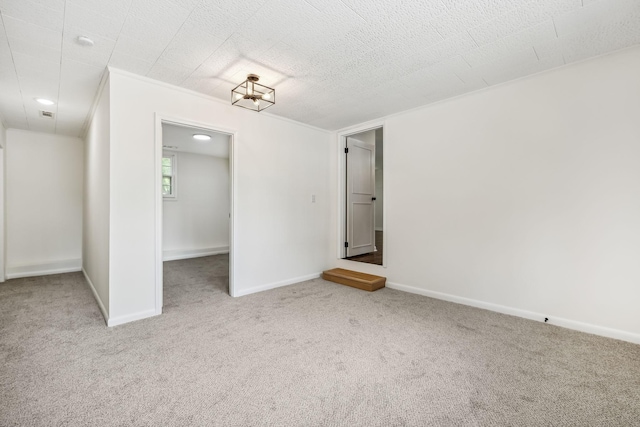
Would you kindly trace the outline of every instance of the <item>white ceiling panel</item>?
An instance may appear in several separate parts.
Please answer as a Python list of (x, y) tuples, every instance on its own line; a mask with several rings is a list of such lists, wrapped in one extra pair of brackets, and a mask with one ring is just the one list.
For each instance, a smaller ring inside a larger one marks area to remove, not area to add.
[(513, 52), (520, 52), (524, 50), (530, 50), (535, 44), (557, 39), (552, 21), (548, 21), (535, 27), (526, 29), (523, 31), (501, 39), (493, 43), (481, 47), (465, 54), (464, 58), (473, 68), (488, 62), (494, 62), (503, 58), (513, 56)]
[(491, 64), (484, 66), (480, 72), (484, 80), (490, 85), (494, 85), (518, 78), (524, 75), (532, 74), (560, 66), (564, 65), (564, 61), (561, 55), (554, 56), (550, 56), (538, 61), (534, 60), (530, 53), (526, 51), (522, 53), (524, 58), (521, 63), (499, 64)]
[(507, 12), (516, 9), (517, 6), (523, 4), (517, 0), (506, 0), (502, 1), (484, 0), (464, 1), (450, 0), (446, 0), (445, 4), (448, 8), (447, 12), (438, 16), (437, 20), (434, 20), (433, 24), (441, 35), (445, 38), (449, 38), (461, 33), (466, 32), (471, 28), (475, 27)]
[(427, 48), (422, 51), (417, 51), (415, 54), (415, 60), (410, 62), (410, 66), (413, 64), (430, 65), (437, 64), (437, 63), (457, 56), (464, 55), (473, 50), (477, 49), (477, 45), (468, 33), (465, 33), (446, 39), (441, 42)]
[(193, 70), (203, 63), (207, 59), (220, 47), (225, 40), (214, 36), (210, 34), (197, 29), (183, 26), (167, 46), (161, 57), (164, 60), (175, 62), (180, 64), (185, 67), (189, 67)]
[(191, 10), (170, 1), (162, 0), (132, 0), (131, 6), (129, 10), (129, 16), (134, 17), (141, 18), (148, 21), (156, 23), (159, 27), (171, 26), (178, 22), (182, 23), (189, 15)]
[(105, 70), (104, 67), (98, 67), (83, 63), (64, 57), (61, 66), (62, 75), (61, 78), (61, 82), (72, 84), (76, 84), (82, 88), (97, 87)]
[[(603, 0), (588, 4), (573, 13), (565, 13), (555, 18), (555, 24), (558, 37), (561, 38), (570, 34), (593, 31), (603, 27), (609, 27), (619, 25), (632, 24), (635, 28), (639, 30), (636, 24), (640, 14), (640, 8), (637, 0)], [(633, 30), (633, 28), (629, 28), (626, 30)]]
[(111, 0), (107, 1), (103, 0), (57, 0), (59, 1), (66, 2), (66, 5), (79, 6), (94, 13), (99, 15), (113, 17), (118, 19), (122, 22), (126, 17), (131, 6), (132, 0)]
[[(269, 48), (288, 34), (294, 31), (298, 27), (306, 25), (320, 15), (317, 10), (307, 3), (296, 0), (273, 0), (263, 5), (255, 14), (251, 20), (246, 20), (238, 27), (238, 31), (245, 37), (255, 43), (260, 43), (266, 45), (265, 48)], [(260, 21), (260, 25), (255, 24)]]
[(146, 75), (154, 65), (154, 61), (147, 61), (138, 57), (126, 54), (115, 50), (109, 60), (109, 65), (138, 75)]
[(581, 0), (540, 0), (525, 3), (523, 6), (510, 10), (504, 14), (493, 19), (476, 27), (469, 29), (469, 33), (480, 46), (495, 42), (500, 39), (522, 31), (528, 28), (542, 23), (546, 21), (550, 22), (553, 17), (565, 12), (576, 10), (581, 8)]
[(396, 31), (411, 25), (412, 22), (420, 21), (424, 24), (432, 21), (448, 12), (448, 9), (441, 0), (407, 0), (383, 2), (373, 2), (369, 0), (343, 0), (343, 2), (366, 21), (370, 24), (379, 25), (392, 24)]
[[(42, 7), (59, 11), (63, 11), (65, 7), (66, 0), (28, 0), (36, 7)], [(3, 0), (3, 3), (15, 1), (20, 2), (24, 0)]]
[(179, 85), (188, 78), (192, 71), (192, 68), (182, 66), (181, 64), (160, 59), (156, 62), (147, 75), (148, 77), (175, 85)]
[(60, 74), (60, 62), (50, 61), (44, 58), (17, 52), (13, 52), (13, 58), (16, 71), (19, 79), (25, 78), (36, 79), (40, 79), (48, 81), (58, 81)]
[(196, 6), (202, 2), (202, 0), (168, 0), (172, 3), (185, 9), (188, 9), (189, 11), (193, 10)]
[[(272, 113), (328, 129), (335, 129), (458, 95), (640, 43), (640, 0), (625, 0), (379, 0), (0, 0), (0, 114), (8, 126), (76, 135), (81, 133), (106, 64), (229, 101), (230, 90), (252, 73), (260, 74), (262, 83), (277, 89), (277, 104), (270, 109)], [(34, 97), (52, 97), (56, 119), (48, 122), (39, 117)], [(78, 35), (89, 36), (95, 42), (92, 47), (78, 45)]]
[(130, 15), (126, 20), (121, 31), (121, 36), (125, 36), (136, 40), (144, 45), (164, 48), (173, 38), (184, 22), (178, 19), (163, 23), (167, 26), (162, 26), (158, 23)]
[[(107, 65), (115, 47), (116, 41), (98, 36), (89, 32), (84, 31), (74, 27), (69, 27), (65, 32), (63, 38), (63, 58), (75, 61), (98, 67), (103, 68)], [(95, 45), (89, 49), (79, 44), (77, 40), (79, 36), (83, 36), (91, 38)]]
[[(26, 104), (34, 103), (33, 106), (40, 106), (34, 102), (34, 98), (43, 98), (52, 100), (58, 98), (59, 88), (59, 80), (54, 80), (32, 79), (22, 77), (19, 82), (19, 89)], [(55, 110), (57, 106), (55, 105), (46, 108), (51, 110)]]
[(305, 2), (311, 5), (319, 11), (323, 11), (328, 8), (331, 3), (333, 3), (333, 0), (305, 0)]
[(66, 28), (74, 28), (78, 29), (83, 33), (87, 31), (94, 35), (113, 40), (116, 40), (123, 26), (123, 21), (116, 16), (106, 14), (102, 14), (97, 10), (85, 7), (85, 3), (76, 3), (68, 2), (65, 12), (65, 24)]
[[(0, 97), (0, 108), (7, 110), (11, 109), (11, 107), (18, 105), (22, 106), (22, 95), (17, 85), (7, 84), (3, 82), (0, 82), (0, 89), (2, 92), (3, 97)], [(20, 111), (16, 111), (15, 114), (24, 114), (23, 107)]]
[(55, 49), (60, 50), (62, 41), (62, 30), (53, 30), (18, 19), (3, 14), (3, 20), (6, 32), (7, 38), (12, 39), (20, 39), (47, 47), (51, 49)]
[(206, 32), (214, 36), (225, 39), (233, 34), (237, 27), (247, 19), (247, 15), (241, 16), (233, 15), (220, 9), (214, 2), (206, 1), (195, 7), (184, 23), (185, 27), (195, 28), (201, 31)]
[(21, 39), (11, 38), (9, 43), (13, 52), (37, 57), (47, 61), (60, 63), (62, 54), (60, 47), (55, 49), (33, 42)]
[(3, 0), (0, 4), (0, 10), (4, 16), (12, 17), (27, 22), (56, 31), (62, 31), (63, 27), (64, 8), (49, 8), (46, 2), (36, 3), (30, 0)]
[(155, 63), (167, 46), (157, 45), (148, 45), (141, 42), (136, 38), (120, 35), (114, 48), (114, 54), (122, 54), (131, 56), (143, 61)]

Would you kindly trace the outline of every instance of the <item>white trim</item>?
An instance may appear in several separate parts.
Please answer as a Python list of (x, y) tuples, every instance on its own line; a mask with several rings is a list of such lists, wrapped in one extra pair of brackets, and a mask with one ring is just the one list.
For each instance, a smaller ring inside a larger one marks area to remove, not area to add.
[(537, 321), (544, 322), (545, 317), (549, 319), (547, 323), (553, 325), (615, 339), (626, 341), (640, 345), (640, 334), (605, 327), (586, 323), (569, 319), (560, 318), (520, 309), (463, 297), (453, 295), (400, 284), (386, 281), (386, 287), (410, 293), (417, 294), (437, 299), (456, 303), (501, 313)]
[[(363, 124), (352, 127), (347, 130), (337, 133), (337, 170), (338, 174), (337, 205), (337, 217), (339, 223), (337, 229), (337, 258), (352, 263), (360, 263), (357, 261), (353, 261), (344, 259), (345, 251), (344, 242), (347, 241), (345, 224), (346, 210), (344, 201), (346, 200), (345, 186), (346, 178), (346, 165), (344, 159), (344, 149), (346, 146), (346, 138), (349, 136), (371, 130), (383, 128), (383, 158), (386, 158), (387, 152), (387, 135), (386, 124), (384, 120), (370, 121)], [(388, 235), (385, 235), (383, 242), (383, 268), (387, 268), (387, 261)], [(387, 230), (387, 203), (383, 203), (383, 230)], [(388, 191), (387, 179), (383, 179), (383, 189), (384, 199), (387, 199)]]
[[(161, 162), (163, 149), (162, 132), (162, 124), (167, 123), (203, 129), (226, 134), (230, 136), (229, 158), (230, 176), (230, 219), (229, 242), (229, 294), (235, 297), (235, 280), (234, 241), (236, 217), (235, 203), (237, 199), (236, 192), (237, 175), (236, 158), (236, 143), (238, 136), (237, 131), (219, 126), (215, 124), (198, 122), (184, 118), (156, 112), (155, 117), (155, 135), (154, 154), (155, 166), (155, 186), (156, 190), (155, 201), (155, 313), (162, 314), (163, 298), (163, 247), (162, 243), (163, 225), (162, 215), (164, 198), (162, 197), (161, 186), (162, 173)], [(176, 87), (169, 85), (168, 87)]]
[(39, 276), (75, 272), (80, 272), (82, 268), (82, 259), (73, 259), (69, 260), (66, 260), (49, 263), (18, 266), (6, 268), (6, 278), (10, 279)]
[(88, 284), (88, 285), (92, 292), (95, 299), (104, 318), (106, 324), (108, 325), (109, 318), (108, 313), (104, 305), (91, 280), (86, 272), (84, 268), (82, 268), (82, 272)]
[(181, 249), (175, 250), (167, 250), (163, 251), (163, 261), (169, 261), (203, 257), (221, 254), (229, 254), (229, 246), (220, 247), (197, 249), (189, 249), (185, 250)]
[(88, 113), (84, 121), (83, 125), (81, 129), (82, 140), (85, 140), (89, 129), (90, 123), (92, 122), (95, 112), (100, 101), (101, 100), (103, 91), (106, 84), (109, 79), (109, 66), (103, 72), (101, 79), (92, 103)]
[[(122, 75), (127, 77), (136, 79), (141, 81), (187, 94), (220, 103), (230, 107), (232, 107), (230, 102), (219, 98), (189, 89), (153, 79), (148, 77), (139, 75), (109, 66), (107, 68), (109, 73)], [(265, 115), (280, 120), (308, 128), (323, 132), (328, 134), (333, 132), (333, 131), (321, 128), (267, 112), (261, 112), (258, 114)], [(246, 110), (246, 114), (255, 114), (256, 112)], [(182, 122), (177, 123), (181, 124)]]
[(320, 277), (322, 273), (315, 273), (307, 275), (276, 282), (273, 282), (268, 284), (257, 286), (240, 291), (231, 296), (238, 297), (243, 296), (264, 291), (285, 286), (298, 283), (309, 280), (315, 279)]
[(147, 318), (162, 314), (155, 309), (151, 309), (145, 311), (123, 316), (121, 316), (114, 318), (110, 318), (107, 322), (107, 326), (110, 327), (116, 326)]

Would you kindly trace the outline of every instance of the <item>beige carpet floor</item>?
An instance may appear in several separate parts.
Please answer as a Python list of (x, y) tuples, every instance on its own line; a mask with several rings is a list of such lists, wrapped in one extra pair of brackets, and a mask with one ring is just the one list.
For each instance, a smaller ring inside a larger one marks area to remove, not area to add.
[(165, 263), (165, 315), (113, 328), (106, 327), (81, 273), (11, 280), (0, 285), (0, 425), (5, 426), (563, 426), (640, 426), (640, 346), (388, 289), (368, 293), (318, 279), (235, 299), (226, 294), (228, 257), (218, 256)]

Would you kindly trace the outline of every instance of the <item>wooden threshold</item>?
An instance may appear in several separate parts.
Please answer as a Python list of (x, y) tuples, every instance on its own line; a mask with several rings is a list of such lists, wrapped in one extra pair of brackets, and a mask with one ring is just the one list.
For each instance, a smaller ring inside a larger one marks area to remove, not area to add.
[(364, 290), (371, 292), (385, 287), (386, 278), (369, 274), (344, 269), (336, 268), (335, 269), (324, 271), (321, 277), (325, 280)]

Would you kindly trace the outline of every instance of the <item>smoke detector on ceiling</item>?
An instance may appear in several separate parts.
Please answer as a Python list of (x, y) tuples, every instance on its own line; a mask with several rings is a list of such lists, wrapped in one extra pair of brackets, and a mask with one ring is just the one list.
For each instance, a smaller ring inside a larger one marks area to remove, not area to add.
[(77, 43), (83, 46), (85, 46), (90, 47), (94, 45), (94, 41), (88, 37), (86, 36), (78, 36), (77, 39)]
[(53, 112), (41, 110), (40, 109), (39, 114), (41, 117), (53, 119), (55, 115)]

